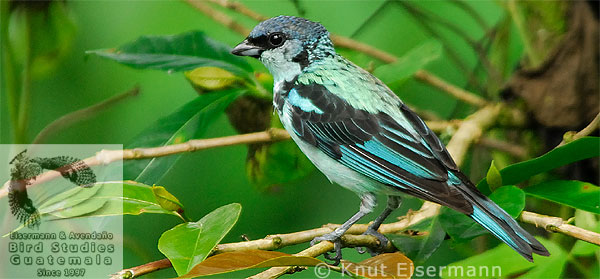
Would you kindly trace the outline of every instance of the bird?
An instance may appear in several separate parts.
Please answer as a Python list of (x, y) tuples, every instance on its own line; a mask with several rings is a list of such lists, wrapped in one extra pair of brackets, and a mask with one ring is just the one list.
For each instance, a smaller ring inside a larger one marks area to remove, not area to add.
[(392, 212), (400, 206), (401, 196), (406, 194), (443, 205), (467, 215), (528, 260), (533, 261), (532, 253), (549, 257), (549, 251), (500, 207), (479, 191), (466, 175), (462, 173), (439, 138), (432, 132), (421, 118), (404, 104), (397, 95), (375, 76), (351, 62), (337, 53), (327, 30), (322, 24), (299, 17), (281, 15), (263, 21), (256, 25), (245, 39), (231, 50), (233, 55), (257, 58), (274, 77), (273, 105), (284, 127), (301, 150), (309, 159), (329, 180), (356, 193), (361, 199), (359, 211), (332, 232), (313, 239), (311, 245), (327, 240), (334, 244), (334, 255), (325, 254), (326, 258), (338, 265), (342, 258), (340, 238), (351, 226), (373, 211), (377, 204), (377, 195), (387, 195), (387, 205), (383, 212), (370, 224), (364, 234), (375, 236), (379, 241), (380, 247), (368, 251), (373, 255), (380, 254), (390, 241), (378, 231), (379, 227)]

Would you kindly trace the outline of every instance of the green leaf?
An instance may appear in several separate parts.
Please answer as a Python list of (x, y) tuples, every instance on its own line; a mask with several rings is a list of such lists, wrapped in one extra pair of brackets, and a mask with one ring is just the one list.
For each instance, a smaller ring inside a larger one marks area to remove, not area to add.
[(209, 255), (212, 250), (223, 238), (230, 230), (237, 221), (241, 211), (241, 205), (236, 203), (223, 206), (213, 211), (205, 216), (197, 222), (189, 222), (175, 226), (175, 227), (163, 233), (159, 240), (158, 245), (159, 250), (170, 260), (178, 275), (183, 275), (188, 273), (195, 266), (201, 262)]
[(556, 180), (552, 181), (544, 182), (524, 188), (524, 190), (528, 195), (562, 204), (579, 209), (585, 210), (593, 213), (600, 214), (600, 187), (590, 183), (580, 181), (560, 180)]
[[(597, 218), (598, 215), (595, 215), (589, 212), (581, 210), (575, 210), (575, 225), (583, 229), (593, 231), (600, 234), (600, 223)], [(578, 239), (572, 248), (570, 253), (577, 256), (587, 256), (592, 255), (596, 252), (600, 252), (597, 245), (592, 244)]]
[(438, 216), (428, 219), (411, 227), (408, 229), (417, 231), (423, 235), (411, 236), (397, 234), (385, 235), (391, 240), (395, 247), (418, 265), (422, 264), (439, 248), (445, 237), (446, 233), (443, 229)]
[[(179, 213), (162, 208), (156, 199), (151, 187), (143, 184), (131, 181), (125, 181), (121, 182), (104, 182), (95, 184), (89, 188), (77, 187), (69, 189), (49, 199), (39, 207), (39, 211), (42, 217), (51, 217), (55, 219), (64, 219), (80, 217), (121, 215), (138, 215), (144, 213), (157, 213), (174, 215), (184, 219)], [(22, 225), (13, 230), (13, 232), (25, 227)]]
[[(464, 214), (453, 210), (449, 208), (443, 207), (441, 210), (441, 214), (440, 218), (442, 226), (454, 241), (464, 241), (489, 232), (472, 220), (471, 218)], [(504, 186), (499, 188), (488, 197), (502, 208), (514, 218), (519, 216), (525, 205), (525, 193), (517, 187), (513, 186)]]
[(214, 67), (200, 67), (193, 70), (185, 72), (185, 75), (188, 80), (193, 85), (196, 90), (206, 91), (210, 91), (221, 90), (229, 87), (237, 81), (241, 79), (230, 72), (220, 68)]
[(252, 250), (228, 252), (212, 256), (200, 263), (196, 265), (186, 274), (178, 278), (190, 278), (227, 273), (242, 270), (253, 268), (261, 268), (279, 266), (315, 266), (324, 263), (316, 258), (290, 255), (285, 253), (274, 251)]
[[(216, 120), (230, 103), (246, 91), (238, 88), (229, 90), (214, 92), (201, 95), (192, 101), (186, 104), (178, 110), (170, 115), (162, 118), (158, 120), (137, 136), (134, 139), (126, 148), (144, 147), (156, 147), (185, 142), (191, 139), (198, 138), (207, 130), (208, 126)], [(153, 184), (158, 182), (168, 171), (182, 154), (176, 154), (158, 158), (139, 160), (131, 160), (124, 163), (124, 178), (148, 184)]]
[(166, 36), (143, 36), (132, 42), (124, 45), (116, 49), (87, 51), (86, 54), (94, 54), (135, 68), (142, 69), (148, 68), (169, 71), (182, 71), (191, 70), (200, 67), (216, 67), (221, 68), (239, 75), (247, 75), (247, 73), (253, 71), (251, 67), (243, 58), (235, 56), (230, 53), (231, 48), (224, 44), (216, 41), (208, 37), (201, 31), (191, 31), (182, 34)]
[(502, 177), (499, 172), (495, 165), (493, 159), (490, 166), (488, 170), (486, 177), (488, 183), (491, 190), (494, 191), (502, 186)]
[(44, 202), (39, 208), (41, 214), (52, 212), (67, 208), (70, 208), (89, 199), (90, 197), (94, 196), (101, 187), (94, 187), (96, 186), (87, 188), (79, 187), (71, 188), (67, 190), (52, 197)]
[(178, 199), (164, 188), (165, 187), (159, 186), (152, 186), (152, 190), (154, 194), (156, 199), (162, 208), (169, 211), (178, 211), (178, 212), (183, 210), (183, 206)]
[(442, 50), (442, 45), (436, 40), (429, 40), (414, 48), (403, 56), (399, 58), (396, 62), (378, 67), (373, 73), (385, 83), (389, 85), (393, 84), (397, 85), (404, 82), (414, 75), (417, 71), (425, 66), (432, 61), (440, 57)]
[(503, 244), (479, 254), (457, 262), (450, 264), (442, 270), (441, 278), (445, 279), (452, 278), (510, 278), (529, 270), (529, 271), (521, 276), (524, 278), (560, 278), (562, 272), (566, 264), (567, 256), (564, 250), (558, 245), (547, 240), (537, 238), (549, 250), (551, 257), (540, 256), (534, 253), (534, 262), (532, 263), (523, 258), (516, 252), (507, 245)]
[[(40, 212), (61, 218), (67, 218), (87, 216), (134, 215), (138, 215), (144, 213), (154, 213), (169, 214), (179, 216), (176, 212), (164, 209), (157, 200), (150, 186), (131, 181), (125, 181), (121, 182), (105, 182), (96, 184), (88, 188), (75, 187), (58, 196), (64, 195), (69, 197), (63, 201), (58, 203), (46, 203), (40, 207)], [(99, 203), (102, 206), (95, 208)]]
[[(514, 185), (526, 180), (531, 177), (574, 162), (590, 158), (597, 157), (600, 155), (600, 137), (585, 137), (556, 148), (541, 156), (530, 160), (514, 164), (500, 170), (502, 180), (505, 185)], [(486, 195), (490, 195), (491, 191), (485, 178), (476, 185), (480, 191)]]

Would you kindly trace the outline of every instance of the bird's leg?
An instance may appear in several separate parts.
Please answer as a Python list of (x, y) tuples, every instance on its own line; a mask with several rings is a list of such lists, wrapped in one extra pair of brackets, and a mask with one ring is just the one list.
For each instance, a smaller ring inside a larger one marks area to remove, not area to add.
[(367, 193), (361, 196), (361, 203), (359, 211), (350, 218), (339, 227), (332, 232), (319, 237), (315, 237), (311, 242), (311, 246), (321, 241), (331, 241), (334, 245), (335, 256), (330, 256), (329, 253), (325, 253), (324, 257), (330, 260), (334, 260), (333, 265), (338, 265), (342, 259), (341, 248), (341, 241), (340, 237), (354, 224), (366, 215), (372, 212), (376, 205), (376, 198), (374, 194), (370, 193)]
[[(373, 235), (379, 240), (380, 244), (379, 250), (382, 250), (386, 248), (389, 240), (382, 234), (377, 231), (380, 226), (391, 213), (400, 206), (401, 197), (396, 196), (388, 196), (388, 203), (386, 208), (374, 221), (367, 229), (362, 235)], [(362, 247), (357, 247), (357, 251), (361, 254), (368, 250), (372, 256), (378, 255), (380, 251), (368, 249), (368, 247), (366, 250)]]

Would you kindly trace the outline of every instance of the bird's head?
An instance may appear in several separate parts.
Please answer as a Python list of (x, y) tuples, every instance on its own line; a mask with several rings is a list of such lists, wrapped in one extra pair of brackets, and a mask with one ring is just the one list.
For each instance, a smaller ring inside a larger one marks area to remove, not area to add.
[(249, 56), (260, 59), (274, 76), (278, 75), (282, 71), (293, 71), (304, 68), (311, 63), (324, 57), (331, 55), (335, 52), (327, 30), (319, 23), (310, 21), (306, 19), (292, 16), (278, 16), (264, 21), (260, 23), (254, 28), (246, 39), (235, 47), (232, 51), (233, 54), (241, 56)]

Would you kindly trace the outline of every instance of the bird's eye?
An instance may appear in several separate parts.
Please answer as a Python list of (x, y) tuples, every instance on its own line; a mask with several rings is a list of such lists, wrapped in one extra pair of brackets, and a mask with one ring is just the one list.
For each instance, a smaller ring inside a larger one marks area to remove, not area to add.
[(283, 34), (279, 33), (275, 33), (270, 35), (269, 34), (268, 40), (269, 44), (275, 47), (281, 46), (285, 40)]

